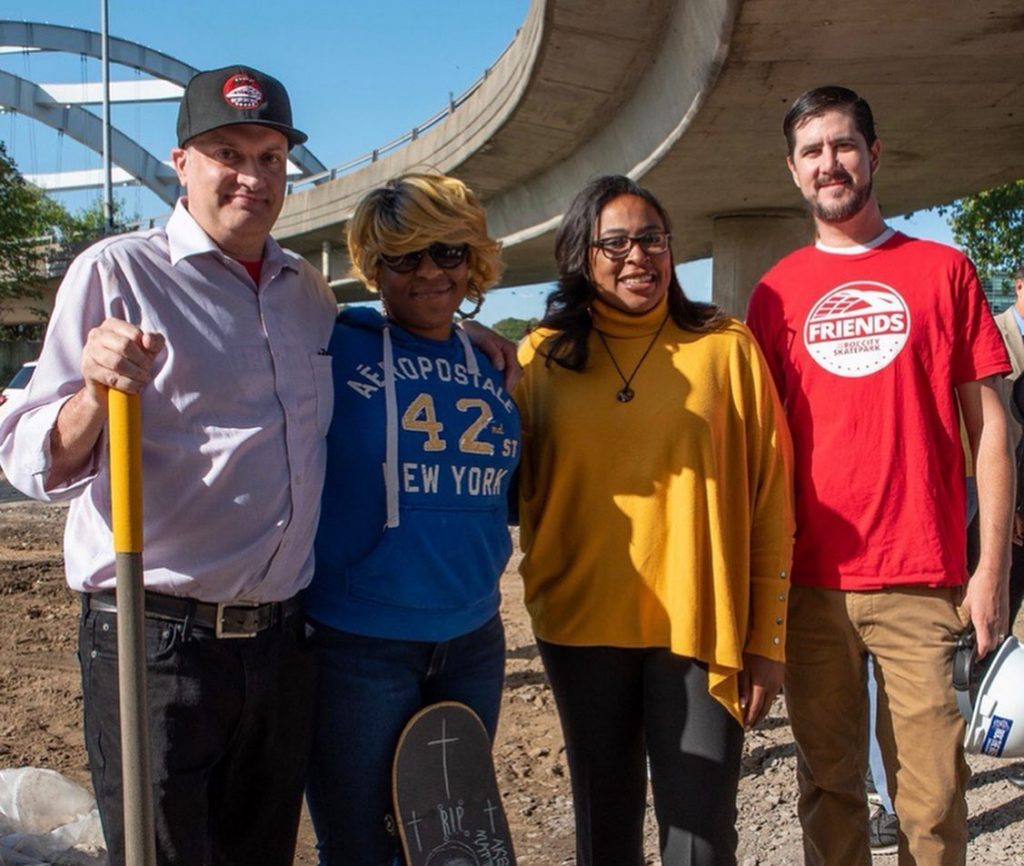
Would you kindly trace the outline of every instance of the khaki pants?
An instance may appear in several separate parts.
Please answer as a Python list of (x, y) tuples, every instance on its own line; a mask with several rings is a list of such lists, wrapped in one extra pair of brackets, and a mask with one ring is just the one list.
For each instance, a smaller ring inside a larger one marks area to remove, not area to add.
[(962, 588), (909, 587), (867, 592), (848, 592), (793, 585), (790, 596), (785, 694), (798, 752), (799, 814), (804, 834), (806, 866), (865, 866), (870, 863), (864, 778), (867, 762), (866, 653), (875, 656), (879, 693), (878, 735), (895, 810), (900, 820), (899, 866), (962, 866), (966, 859), (967, 813), (964, 793), (969, 773), (962, 750), (964, 724), (956, 706), (951, 677), (952, 656), (957, 636), (968, 624), (960, 604)]

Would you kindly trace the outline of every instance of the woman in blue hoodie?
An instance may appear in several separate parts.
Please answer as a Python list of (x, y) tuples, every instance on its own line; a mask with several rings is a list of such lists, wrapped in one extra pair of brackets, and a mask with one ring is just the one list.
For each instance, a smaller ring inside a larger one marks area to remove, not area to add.
[(493, 739), (499, 710), (504, 670), (504, 631), (498, 614), (500, 577), (510, 554), (506, 498), (519, 453), (519, 417), (499, 373), (453, 322), (462, 304), (478, 305), (500, 274), (499, 245), (487, 233), (485, 214), (475, 195), (460, 181), (445, 176), (409, 174), (370, 192), (359, 204), (349, 225), (348, 246), (355, 275), (380, 293), (384, 315), (368, 308), (350, 308), (339, 315), (330, 346), (336, 406), (328, 438), (328, 463), (316, 549), (316, 572), (305, 598), (321, 669), (317, 721), (307, 794), (322, 866), (391, 866), (397, 855), (397, 836), (388, 832), (391, 760), (403, 725), (421, 707), (443, 700), (461, 701), (477, 712)]

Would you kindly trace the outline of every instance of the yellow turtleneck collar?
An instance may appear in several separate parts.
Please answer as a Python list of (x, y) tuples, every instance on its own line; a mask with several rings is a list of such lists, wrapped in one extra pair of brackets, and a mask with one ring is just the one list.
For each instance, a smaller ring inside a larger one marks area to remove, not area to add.
[(594, 327), (607, 336), (618, 338), (632, 338), (652, 335), (659, 329), (668, 313), (667, 294), (650, 310), (640, 313), (629, 313), (611, 305), (596, 296), (593, 300), (590, 308)]

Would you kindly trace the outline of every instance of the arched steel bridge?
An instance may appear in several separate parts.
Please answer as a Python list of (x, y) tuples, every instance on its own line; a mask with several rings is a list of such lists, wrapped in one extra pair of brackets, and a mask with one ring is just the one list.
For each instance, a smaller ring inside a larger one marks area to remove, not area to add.
[[(97, 103), (101, 100), (96, 86), (45, 86), (0, 70), (0, 108), (12, 110), (60, 131), (92, 150), (102, 153), (102, 127), (100, 118), (74, 102)], [(108, 37), (110, 62), (148, 74), (153, 80), (129, 84), (144, 85), (128, 88), (120, 87), (120, 101), (147, 101), (153, 99), (179, 100), (185, 84), (199, 70), (171, 56), (131, 41)], [(61, 52), (96, 58), (102, 57), (101, 33), (57, 25), (28, 22), (0, 21), (0, 47)], [(130, 177), (152, 191), (167, 204), (173, 205), (181, 191), (174, 170), (121, 131), (111, 128), (111, 161)], [(302, 176), (322, 174), (326, 168), (306, 147), (292, 149), (290, 160)], [(121, 82), (112, 82), (115, 91)]]

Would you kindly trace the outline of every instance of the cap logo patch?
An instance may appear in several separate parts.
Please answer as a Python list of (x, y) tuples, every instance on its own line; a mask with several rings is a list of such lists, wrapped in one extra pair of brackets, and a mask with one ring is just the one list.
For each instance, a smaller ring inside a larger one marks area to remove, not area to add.
[(245, 73), (238, 73), (229, 77), (225, 82), (223, 88), (223, 96), (226, 102), (234, 108), (241, 110), (252, 110), (260, 108), (265, 100), (264, 93), (256, 79)]
[(830, 291), (814, 305), (805, 323), (803, 336), (806, 349), (813, 360), (826, 370), (841, 377), (856, 378), (870, 375), (887, 367), (907, 344), (910, 330), (910, 314), (906, 302), (899, 293), (889, 286), (869, 281), (859, 281), (842, 285)]

